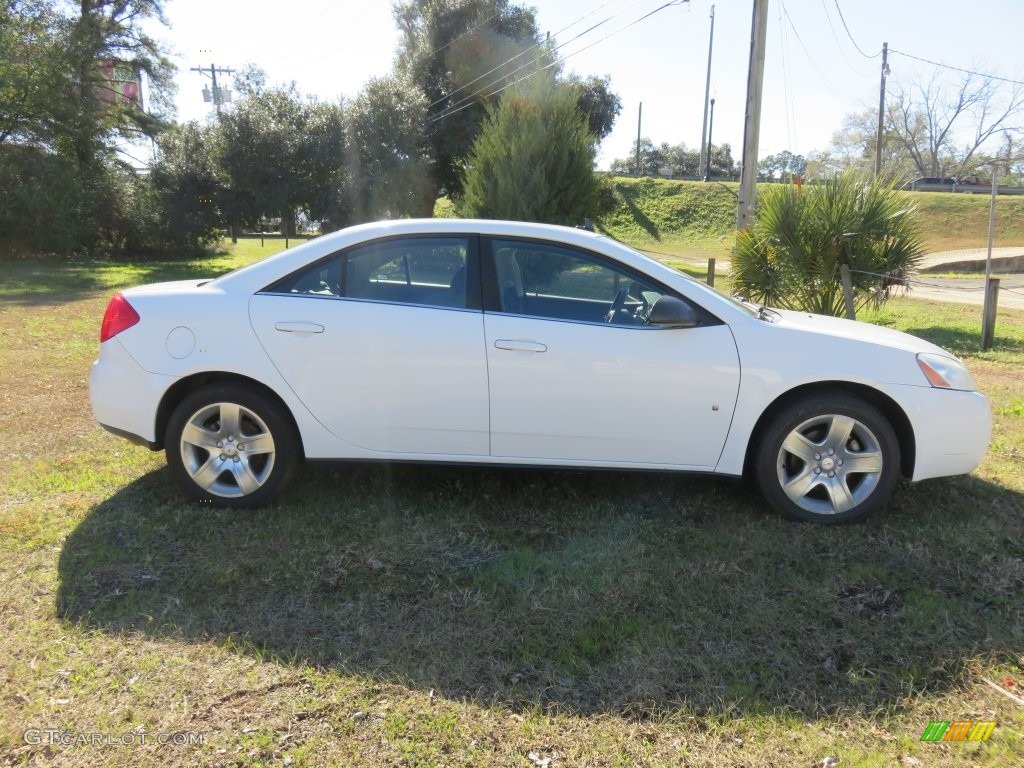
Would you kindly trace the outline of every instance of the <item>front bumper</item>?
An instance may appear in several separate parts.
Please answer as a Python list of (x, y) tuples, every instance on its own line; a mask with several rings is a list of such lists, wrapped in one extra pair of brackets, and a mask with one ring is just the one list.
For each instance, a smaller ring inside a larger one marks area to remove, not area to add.
[(992, 424), (988, 400), (979, 392), (954, 391), (936, 388), (903, 386), (894, 388), (899, 391), (892, 392), (908, 416), (913, 427), (915, 440), (915, 462), (912, 480), (916, 481), (937, 477), (967, 474), (978, 466), (986, 453), (991, 436)]

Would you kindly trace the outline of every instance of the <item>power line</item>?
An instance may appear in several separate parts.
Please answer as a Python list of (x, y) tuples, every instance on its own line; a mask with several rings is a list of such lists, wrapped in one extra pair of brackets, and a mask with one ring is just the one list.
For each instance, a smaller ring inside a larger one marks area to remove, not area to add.
[[(483, 79), (523, 56), (540, 47), (542, 43), (538, 41), (531, 46), (449, 93), (436, 100), (427, 106), (428, 110)], [(530, 64), (526, 63), (504, 77), (500, 76), (472, 94), (445, 108), (451, 109), (462, 104), (468, 99), (472, 99), (484, 91), (500, 82), (507, 77), (511, 77)], [(569, 29), (615, 0), (606, 0), (606, 1), (556, 32), (556, 36)], [(635, 0), (630, 6), (617, 12), (603, 21), (578, 34), (573, 40), (589, 32), (628, 10), (644, 0)], [(571, 40), (553, 49), (556, 50), (573, 41)]]
[[(630, 27), (671, 6), (679, 5), (690, 0), (671, 0), (633, 21), (617, 29), (605, 36), (563, 57), (560, 62), (555, 61), (516, 80), (488, 94), (488, 98), (499, 94), (511, 87), (561, 63), (578, 54), (583, 52), (616, 34)], [(428, 120), (428, 123), (436, 122), (463, 110), (472, 105), (472, 99), (500, 81), (500, 78), (459, 102), (463, 106), (443, 112)], [(601, 22), (554, 49), (556, 51), (606, 22)], [(512, 75), (529, 65), (524, 65), (515, 70)]]
[(847, 35), (854, 46), (861, 55), (869, 59), (876, 58), (881, 55), (881, 51), (873, 55), (868, 55), (862, 50), (853, 37), (846, 22), (839, 4), (839, 0), (834, 0), (837, 11)]
[[(894, 281), (894, 283), (905, 287), (916, 285), (944, 290), (960, 291), (965, 292), (974, 292), (986, 290), (984, 286), (957, 286), (946, 284), (933, 283), (909, 277), (899, 277), (889, 274), (879, 273), (863, 270), (850, 269), (850, 273), (865, 274), (888, 279)], [(1024, 294), (1012, 288), (1000, 286), (1000, 290), (1024, 296)]]
[(780, 5), (779, 20), (779, 30), (781, 62), (782, 66), (784, 103), (786, 122), (787, 138), (790, 148), (796, 148), (795, 135), (793, 128), (793, 104), (790, 74), (786, 54), (787, 47), (785, 36), (785, 28), (782, 22), (782, 14)]
[[(836, 41), (838, 50), (852, 71), (863, 78), (866, 75), (857, 69), (846, 53), (844, 47), (837, 33), (830, 14), (826, 0), (821, 0), (822, 7), (824, 12), (833, 37)], [(847, 29), (848, 37), (849, 33)]]
[(114, 150), (118, 153), (123, 155), (133, 160), (137, 163), (143, 168), (149, 169), (151, 167), (149, 163), (138, 158), (124, 150), (125, 149), (115, 147)]
[[(307, 50), (303, 53), (299, 53), (288, 58), (287, 62), (291, 67), (308, 62), (324, 55), (318, 44), (327, 38), (336, 36), (336, 31), (331, 31), (322, 37), (306, 46)], [(332, 45), (337, 49), (344, 49), (358, 41), (368, 41), (378, 32), (384, 30), (390, 22), (385, 21), (367, 30), (357, 31), (350, 35), (335, 41)], [(357, 19), (364, 17), (365, 12), (352, 19), (353, 23)]]
[(787, 10), (784, 2), (780, 2), (783, 13), (799, 44), (803, 50), (812, 68), (817, 74), (823, 83), (829, 91), (840, 100), (848, 103), (848, 94), (842, 94), (831, 83), (818, 66), (795, 26)]
[[(585, 46), (565, 56), (563, 61), (584, 51), (606, 40), (617, 33), (625, 30), (661, 11), (671, 6), (678, 6), (688, 2), (691, 0), (671, 0), (671, 2), (667, 2), (635, 20), (615, 30), (604, 37)], [(572, 40), (567, 42), (573, 42)]]
[(452, 40), (442, 45), (434, 50), (429, 54), (428, 58), (432, 57), (446, 48), (457, 42), (467, 35), (470, 34), (491, 21), (499, 15), (499, 12), (496, 12), (489, 17), (475, 26), (460, 35)]
[(998, 81), (1006, 82), (1018, 85), (1024, 85), (1024, 81), (998, 76), (958, 67), (935, 61), (890, 48), (889, 52), (894, 53), (919, 61), (943, 68)]
[[(312, 40), (304, 38), (277, 49), (279, 56), (281, 50), (287, 51), (292, 50), (297, 51), (288, 55), (289, 64), (293, 65), (297, 62), (309, 60), (311, 56), (322, 55), (319, 45), (329, 38), (335, 37), (340, 33), (349, 32), (351, 26), (362, 19), (373, 10), (372, 5), (368, 5), (365, 9), (339, 24), (331, 25), (326, 33)], [(387, 22), (371, 30), (346, 37), (341, 40), (337, 40), (332, 43), (335, 48), (340, 48), (359, 37), (368, 37), (378, 30), (386, 26)]]
[[(273, 55), (282, 50), (293, 47), (293, 46), (286, 45), (303, 31), (317, 22), (335, 8), (335, 6), (332, 0), (327, 0), (327, 4), (325, 8), (305, 23), (293, 29), (291, 33), (276, 41), (276, 43), (270, 47), (268, 51), (264, 51), (264, 55)], [(351, 20), (353, 21), (368, 11), (365, 11)]]

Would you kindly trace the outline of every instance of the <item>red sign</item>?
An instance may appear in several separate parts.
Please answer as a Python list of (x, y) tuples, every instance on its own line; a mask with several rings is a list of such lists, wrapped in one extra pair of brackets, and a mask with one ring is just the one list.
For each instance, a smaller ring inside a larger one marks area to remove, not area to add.
[(142, 110), (141, 73), (130, 66), (120, 62), (108, 60), (100, 63), (100, 68), (106, 82), (101, 89), (101, 98), (108, 103), (133, 106)]

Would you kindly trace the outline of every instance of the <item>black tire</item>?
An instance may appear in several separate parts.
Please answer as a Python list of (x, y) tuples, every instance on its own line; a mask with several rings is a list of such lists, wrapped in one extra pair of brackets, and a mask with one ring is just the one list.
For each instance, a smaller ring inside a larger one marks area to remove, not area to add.
[(279, 403), (253, 388), (237, 384), (223, 384), (204, 387), (185, 397), (170, 416), (165, 434), (166, 459), (172, 474), (188, 496), (208, 505), (235, 508), (251, 508), (265, 505), (292, 478), (301, 457), (301, 443), (290, 416)]
[(843, 393), (814, 395), (789, 405), (773, 418), (762, 433), (755, 454), (755, 477), (761, 493), (774, 508), (789, 519), (827, 524), (860, 522), (888, 501), (900, 474), (900, 445), (891, 424), (876, 407), (857, 397)]

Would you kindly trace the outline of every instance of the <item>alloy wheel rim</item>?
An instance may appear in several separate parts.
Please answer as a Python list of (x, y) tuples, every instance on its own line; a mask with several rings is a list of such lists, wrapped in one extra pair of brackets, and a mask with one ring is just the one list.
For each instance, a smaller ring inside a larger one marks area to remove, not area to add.
[(236, 403), (218, 402), (201, 407), (187, 421), (181, 435), (180, 449), (183, 465), (194, 483), (207, 493), (226, 498), (237, 498), (247, 496), (260, 489), (268, 481), (274, 466), (276, 453), (273, 437), (265, 421), (255, 412)]
[(863, 422), (843, 414), (824, 414), (806, 420), (790, 431), (779, 449), (776, 464), (779, 483), (786, 496), (801, 509), (817, 514), (840, 514), (850, 511), (868, 499), (878, 486), (884, 466), (884, 459), (878, 439)]

